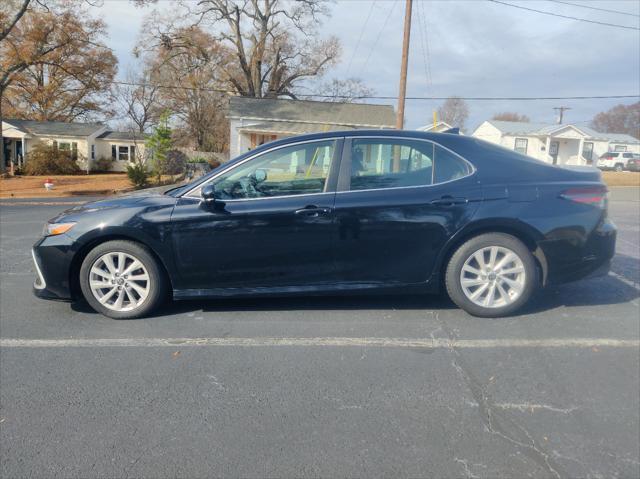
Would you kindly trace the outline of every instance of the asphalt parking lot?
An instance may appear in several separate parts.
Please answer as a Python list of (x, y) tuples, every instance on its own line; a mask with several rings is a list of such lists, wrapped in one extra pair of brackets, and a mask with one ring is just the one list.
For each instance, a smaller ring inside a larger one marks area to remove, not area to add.
[(155, 317), (128, 321), (107, 320), (82, 305), (38, 300), (31, 293), (34, 272), (29, 251), (46, 220), (65, 207), (60, 204), (2, 201), (0, 214), (0, 477), (436, 477), (494, 478), (499, 477), (640, 477), (640, 199), (637, 188), (615, 190), (609, 211), (619, 228), (618, 251), (611, 275), (545, 290), (521, 316), (504, 319), (473, 319), (441, 297), (306, 298), (172, 303)]

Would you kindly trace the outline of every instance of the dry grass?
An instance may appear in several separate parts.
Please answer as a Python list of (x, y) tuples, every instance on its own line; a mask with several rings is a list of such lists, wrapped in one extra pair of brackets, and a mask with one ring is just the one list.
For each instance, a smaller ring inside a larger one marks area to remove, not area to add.
[(602, 174), (603, 181), (609, 186), (640, 186), (640, 172), (633, 172), (625, 171), (621, 172), (607, 171), (603, 171)]
[[(29, 176), (20, 176), (0, 178), (0, 197), (30, 198), (39, 197), (60, 197), (90, 195), (97, 196), (125, 192), (133, 189), (133, 188), (125, 173), (73, 175)], [(50, 192), (42, 186), (47, 178), (53, 179), (54, 187)]]

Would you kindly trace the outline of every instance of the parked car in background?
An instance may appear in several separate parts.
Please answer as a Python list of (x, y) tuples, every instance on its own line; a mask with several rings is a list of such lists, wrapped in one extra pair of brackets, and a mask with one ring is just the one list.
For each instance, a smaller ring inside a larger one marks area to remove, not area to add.
[(597, 162), (597, 167), (602, 170), (612, 170), (620, 172), (627, 169), (629, 160), (640, 157), (640, 155), (629, 152), (608, 152), (601, 155)]
[(33, 288), (38, 296), (59, 299), (84, 298), (96, 311), (113, 318), (131, 318), (149, 314), (170, 295), (175, 299), (366, 293), (426, 293), (446, 290), (454, 303), (475, 316), (495, 317), (512, 314), (526, 303), (538, 287), (606, 273), (615, 250), (616, 230), (607, 214), (607, 190), (597, 169), (553, 166), (477, 138), (447, 133), (385, 130), (354, 130), (293, 137), (269, 143), (247, 153), (184, 186), (161, 193), (141, 193), (94, 202), (73, 208), (50, 220), (32, 251), (38, 276)]
[(640, 170), (640, 154), (633, 154), (633, 157), (627, 161), (627, 169), (628, 171), (639, 172)]

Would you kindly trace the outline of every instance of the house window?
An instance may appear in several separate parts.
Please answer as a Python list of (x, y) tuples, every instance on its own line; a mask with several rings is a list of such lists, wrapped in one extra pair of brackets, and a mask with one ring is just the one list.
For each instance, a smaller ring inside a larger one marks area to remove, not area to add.
[(614, 150), (612, 151), (619, 152), (623, 152), (627, 151), (627, 149), (626, 145), (614, 145)]
[(117, 157), (117, 146), (115, 145), (111, 145), (111, 159), (115, 161)]
[(524, 138), (516, 138), (515, 141), (515, 146), (514, 150), (519, 153), (524, 154), (526, 155), (527, 151), (528, 141), (528, 139)]
[(594, 144), (593, 142), (584, 142), (583, 147), (582, 156), (588, 161), (592, 161), (593, 150)]
[(92, 144), (91, 147), (91, 160), (95, 160), (95, 144)]
[(129, 147), (127, 146), (119, 146), (118, 149), (118, 160), (121, 161), (128, 161), (129, 159)]
[[(57, 146), (58, 150), (62, 151), (66, 151), (70, 155), (71, 159), (76, 160), (78, 159), (78, 155), (77, 142), (57, 142)], [(54, 140), (54, 148), (56, 144)]]

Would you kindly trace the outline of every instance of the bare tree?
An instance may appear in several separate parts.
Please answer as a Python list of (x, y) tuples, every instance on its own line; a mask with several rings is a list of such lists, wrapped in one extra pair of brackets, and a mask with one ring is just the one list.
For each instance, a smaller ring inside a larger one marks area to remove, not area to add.
[(183, 137), (191, 138), (193, 142), (192, 146), (201, 151), (223, 151), (228, 145), (228, 122), (225, 117), (227, 106), (227, 97), (224, 91), (225, 79), (223, 69), (231, 60), (231, 52), (211, 35), (198, 27), (188, 27), (175, 32), (182, 40), (179, 55), (174, 48), (160, 47), (150, 59), (154, 83), (161, 85), (160, 97), (164, 108), (172, 113), (179, 123), (178, 128), (187, 132)]
[(26, 12), (31, 0), (3, 0), (3, 2), (0, 6), (0, 42), (10, 33), (13, 28)]
[(458, 97), (454, 96), (448, 98), (438, 110), (438, 115), (440, 120), (460, 129), (464, 129), (465, 123), (469, 115), (469, 108), (465, 101)]
[(323, 101), (344, 102), (348, 103), (357, 102), (375, 95), (375, 90), (366, 86), (362, 80), (358, 78), (349, 78), (344, 80), (334, 79), (330, 82), (322, 84), (319, 89), (318, 93)]
[[(221, 66), (227, 88), (232, 92), (243, 96), (275, 98), (281, 96), (295, 97), (296, 87), (303, 81), (323, 74), (339, 58), (340, 48), (337, 38), (317, 39), (317, 30), (321, 17), (326, 15), (325, 0), (303, 0), (292, 4), (283, 0), (201, 0), (195, 5), (185, 1), (185, 5), (189, 12), (186, 22), (201, 28), (209, 27), (215, 36), (232, 54), (232, 61)], [(185, 28), (175, 28), (171, 22), (160, 22), (156, 21), (147, 22), (145, 37), (155, 39), (154, 47), (162, 46), (167, 50), (179, 51), (189, 40), (184, 38)], [(146, 40), (147, 46), (153, 42)]]
[(505, 121), (518, 122), (524, 122), (526, 123), (530, 122), (530, 118), (526, 115), (515, 112), (502, 112), (494, 115), (492, 119), (495, 120)]
[(139, 74), (129, 71), (124, 82), (115, 85), (112, 90), (112, 96), (116, 103), (120, 113), (128, 124), (126, 128), (133, 131), (138, 134), (143, 135), (158, 119), (162, 111), (162, 107), (160, 103), (160, 88), (152, 81), (151, 67), (147, 66)]
[(640, 101), (629, 105), (620, 104), (604, 112), (598, 113), (593, 119), (590, 126), (597, 131), (605, 133), (626, 133), (636, 138), (640, 139)]

